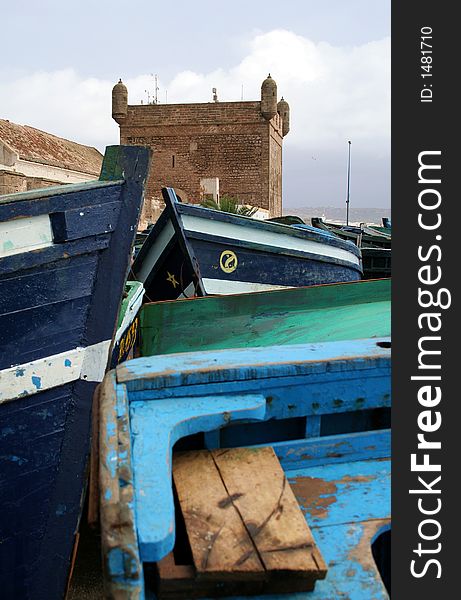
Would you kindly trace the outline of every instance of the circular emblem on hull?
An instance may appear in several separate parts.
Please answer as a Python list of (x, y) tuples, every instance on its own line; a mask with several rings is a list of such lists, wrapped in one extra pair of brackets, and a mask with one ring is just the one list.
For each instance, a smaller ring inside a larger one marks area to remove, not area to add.
[(220, 262), (219, 260), (221, 270), (226, 273), (231, 273), (236, 270), (238, 264), (238, 260), (237, 256), (233, 251), (229, 250), (224, 250), (220, 256)]

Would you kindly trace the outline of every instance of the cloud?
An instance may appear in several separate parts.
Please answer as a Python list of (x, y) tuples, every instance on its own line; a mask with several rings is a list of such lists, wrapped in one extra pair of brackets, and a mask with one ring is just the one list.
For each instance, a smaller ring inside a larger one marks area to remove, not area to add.
[[(283, 96), (290, 102), (292, 130), (286, 142), (298, 146), (323, 147), (353, 139), (367, 144), (372, 151), (379, 151), (376, 141), (387, 142), (390, 135), (390, 38), (354, 47), (337, 47), (323, 42), (316, 44), (308, 39), (286, 30), (275, 30), (254, 36), (249, 46), (247, 56), (236, 66), (228, 70), (221, 69), (206, 73), (187, 71), (180, 72), (170, 81), (159, 81), (159, 101), (166, 102), (165, 91), (169, 103), (210, 101), (213, 87), (217, 87), (219, 98), (224, 101), (240, 100), (243, 88), (244, 99), (259, 99), (261, 80), (270, 72), (277, 81), (279, 96)], [(38, 72), (0, 83), (0, 112), (4, 118), (37, 126), (102, 147), (113, 141), (118, 132), (111, 119), (111, 88), (115, 82), (94, 78), (82, 79), (73, 68), (52, 72)], [(154, 85), (152, 75), (142, 74), (126, 81), (129, 91), (130, 102), (137, 103), (148, 98), (145, 90), (149, 90), (152, 98)]]
[[(215, 70), (211, 72), (183, 71), (166, 81), (159, 79), (158, 101), (171, 103), (212, 101), (212, 87), (217, 87), (219, 100), (236, 102), (243, 95), (246, 100), (260, 99), (260, 84), (269, 71), (277, 82), (279, 98), (283, 95), (291, 107), (291, 130), (284, 143), (291, 153), (311, 155), (326, 161), (330, 153), (346, 153), (347, 140), (352, 140), (355, 156), (361, 154), (369, 160), (390, 161), (390, 39), (386, 38), (357, 46), (340, 47), (323, 42), (317, 43), (287, 30), (275, 30), (254, 35), (246, 48), (246, 56), (232, 68)], [(115, 82), (96, 78), (84, 78), (73, 68), (52, 72), (43, 71), (0, 78), (0, 116), (18, 123), (31, 125), (67, 138), (104, 149), (106, 145), (118, 142), (118, 127), (111, 118), (111, 90)], [(129, 91), (129, 102), (135, 104), (148, 100), (146, 90), (153, 96), (155, 83), (151, 74), (140, 74), (125, 81)]]
[[(345, 143), (349, 138), (361, 144), (364, 150), (383, 156), (389, 154), (390, 124), (390, 38), (365, 44), (357, 47), (336, 47), (326, 43), (315, 44), (307, 39), (288, 31), (278, 30), (258, 35), (253, 39), (247, 56), (236, 66), (228, 71), (218, 70), (209, 73), (181, 72), (168, 82), (160, 82), (161, 91), (168, 89), (168, 102), (196, 102), (211, 101), (211, 89), (216, 86), (220, 100), (241, 100), (242, 86), (245, 99), (258, 99), (260, 95), (260, 84), (268, 72), (277, 80), (279, 97), (283, 96), (290, 102), (292, 130), (285, 143), (299, 147), (322, 148)], [(141, 98), (143, 82), (128, 82), (130, 97)]]

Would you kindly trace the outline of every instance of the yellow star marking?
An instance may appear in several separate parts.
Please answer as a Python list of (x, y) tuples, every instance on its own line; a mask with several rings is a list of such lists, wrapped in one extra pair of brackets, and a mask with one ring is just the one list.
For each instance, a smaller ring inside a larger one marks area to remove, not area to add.
[(175, 289), (178, 284), (179, 286), (179, 283), (175, 278), (174, 274), (170, 274), (169, 270), (168, 272), (167, 270), (167, 281), (171, 283)]

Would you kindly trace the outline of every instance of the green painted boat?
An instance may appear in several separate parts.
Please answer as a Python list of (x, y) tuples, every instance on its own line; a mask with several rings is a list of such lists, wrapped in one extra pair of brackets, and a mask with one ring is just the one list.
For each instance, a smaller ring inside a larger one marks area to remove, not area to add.
[(337, 341), (391, 336), (391, 291), (390, 278), (381, 280), (334, 284), (248, 294), (197, 298), (145, 304), (140, 313), (140, 355), (145, 356), (204, 350), (256, 347)]
[(387, 235), (387, 236), (391, 236), (391, 229), (392, 228), (388, 227), (373, 225), (369, 225), (369, 228), (376, 231), (376, 232)]

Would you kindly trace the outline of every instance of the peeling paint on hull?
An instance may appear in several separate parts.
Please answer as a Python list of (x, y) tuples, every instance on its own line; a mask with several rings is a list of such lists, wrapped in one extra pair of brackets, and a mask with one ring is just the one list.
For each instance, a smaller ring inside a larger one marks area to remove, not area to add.
[(104, 374), (110, 344), (114, 331), (148, 170), (149, 155), (146, 149), (117, 147), (107, 148), (100, 181), (74, 186), (66, 186), (0, 197), (0, 223), (9, 229), (12, 222), (39, 217), (51, 227), (52, 242), (39, 249), (32, 249), (24, 243), (21, 251), (8, 253), (0, 258), (0, 330), (2, 334), (0, 353), (0, 495), (2, 510), (0, 522), (0, 595), (5, 600), (55, 600), (63, 598), (84, 493), (89, 446), (92, 398), (97, 383)]

